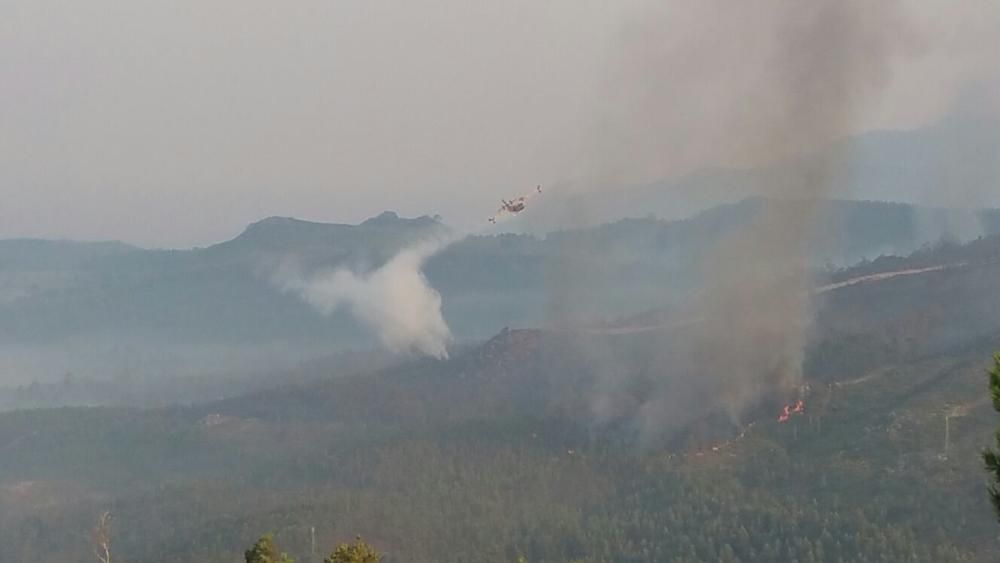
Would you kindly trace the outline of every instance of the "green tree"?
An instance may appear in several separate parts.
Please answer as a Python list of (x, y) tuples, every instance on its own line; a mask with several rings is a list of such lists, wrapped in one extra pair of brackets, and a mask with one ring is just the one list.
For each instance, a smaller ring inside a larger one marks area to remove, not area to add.
[[(985, 466), (991, 477), (991, 483), (988, 489), (998, 519), (1000, 519), (1000, 429), (995, 435), (996, 449), (988, 449), (982, 453)], [(994, 359), (994, 367), (988, 372), (989, 380), (989, 386), (994, 409), (1000, 413), (1000, 354), (995, 354)]]
[(274, 543), (273, 538), (271, 534), (266, 534), (257, 540), (253, 547), (245, 552), (245, 563), (294, 563), (294, 560), (290, 558), (287, 554), (279, 552), (277, 547)]
[(367, 544), (358, 536), (354, 544), (342, 544), (338, 545), (331, 555), (324, 560), (324, 563), (378, 563), (383, 557), (373, 547)]

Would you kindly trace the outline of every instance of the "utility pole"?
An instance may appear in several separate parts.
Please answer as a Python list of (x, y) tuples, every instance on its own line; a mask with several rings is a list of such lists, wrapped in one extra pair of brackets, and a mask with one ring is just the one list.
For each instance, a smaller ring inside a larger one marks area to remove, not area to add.
[(315, 526), (310, 526), (310, 561), (314, 563), (316, 560), (316, 551), (315, 530)]
[(951, 418), (949, 414), (945, 414), (944, 419), (945, 423), (944, 442), (944, 456), (947, 457), (949, 448), (950, 434), (950, 418)]

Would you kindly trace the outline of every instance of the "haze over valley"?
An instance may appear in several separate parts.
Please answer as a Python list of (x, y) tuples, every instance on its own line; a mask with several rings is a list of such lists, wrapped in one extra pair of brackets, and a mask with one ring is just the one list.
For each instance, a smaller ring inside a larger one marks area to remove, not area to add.
[(991, 4), (916, 0), (721, 1), (381, 2), (221, 3), (14, 1), (0, 16), (0, 383), (0, 561), (61, 563), (694, 562), (994, 561), (1000, 512), (1000, 157), (1000, 10)]

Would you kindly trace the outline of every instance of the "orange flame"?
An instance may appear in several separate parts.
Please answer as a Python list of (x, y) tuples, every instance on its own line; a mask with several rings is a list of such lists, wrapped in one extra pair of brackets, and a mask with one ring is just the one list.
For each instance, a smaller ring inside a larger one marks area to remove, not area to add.
[(804, 404), (802, 400), (798, 400), (796, 403), (784, 406), (782, 411), (777, 420), (780, 424), (788, 421), (792, 414), (800, 414), (804, 413)]

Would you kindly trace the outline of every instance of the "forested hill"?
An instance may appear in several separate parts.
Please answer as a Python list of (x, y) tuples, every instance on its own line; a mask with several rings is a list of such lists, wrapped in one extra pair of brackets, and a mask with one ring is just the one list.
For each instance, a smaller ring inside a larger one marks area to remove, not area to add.
[(301, 561), (309, 561), (310, 528), (315, 527), (318, 546), (329, 546), (359, 534), (397, 561), (595, 561), (993, 561), (998, 545), (979, 458), (998, 422), (985, 394), (984, 369), (1000, 343), (1000, 263), (983, 263), (848, 286), (827, 292), (807, 361), (805, 412), (779, 424), (778, 406), (767, 398), (738, 421), (713, 415), (711, 404), (689, 405), (703, 414), (655, 442), (637, 440), (635, 416), (670, 365), (649, 371), (650, 348), (670, 341), (670, 329), (624, 334), (589, 334), (527, 330), (504, 331), (484, 344), (457, 349), (450, 360), (421, 360), (354, 376), (327, 375), (196, 407), (148, 410), (98, 408), (27, 411), (0, 414), (0, 540), (13, 561), (84, 562), (91, 557), (87, 536), (100, 510), (114, 511), (117, 557), (128, 562), (232, 561), (263, 532), (274, 531), (279, 544)]
[(833, 282), (844, 282), (852, 279), (881, 274), (890, 274), (894, 272), (906, 272), (916, 270), (925, 270), (933, 268), (951, 269), (956, 267), (972, 265), (987, 265), (1000, 260), (1000, 245), (997, 234), (989, 234), (963, 244), (952, 240), (942, 240), (926, 245), (909, 255), (883, 255), (871, 260), (866, 259), (859, 263), (837, 271), (830, 277)]
[[(61, 381), (67, 374), (94, 379), (130, 378), (141, 372), (145, 378), (281, 369), (340, 349), (372, 347), (375, 338), (344, 309), (327, 317), (275, 283), (277, 273), (290, 264), (306, 273), (341, 267), (364, 273), (378, 267), (407, 244), (448, 231), (435, 217), (405, 219), (388, 212), (355, 226), (313, 223), (287, 218), (269, 218), (249, 226), (238, 238), (206, 248), (181, 251), (145, 250), (118, 245), (33, 241), (0, 241), (0, 349), (7, 357), (0, 384)], [(801, 202), (754, 199), (714, 208), (686, 220), (628, 219), (596, 227), (556, 232), (542, 238), (527, 235), (491, 234), (465, 237), (428, 260), (424, 271), (431, 285), (441, 293), (446, 321), (460, 340), (488, 338), (505, 326), (544, 326), (565, 313), (582, 322), (627, 316), (680, 300), (698, 281), (693, 275), (701, 258), (721, 239), (732, 234), (766, 208), (776, 214), (801, 214)], [(948, 218), (957, 212), (875, 202), (828, 202), (816, 223), (817, 235), (811, 258), (818, 268), (888, 254), (907, 254), (947, 233)], [(1000, 227), (996, 212), (981, 212), (973, 218), (986, 231)]]

